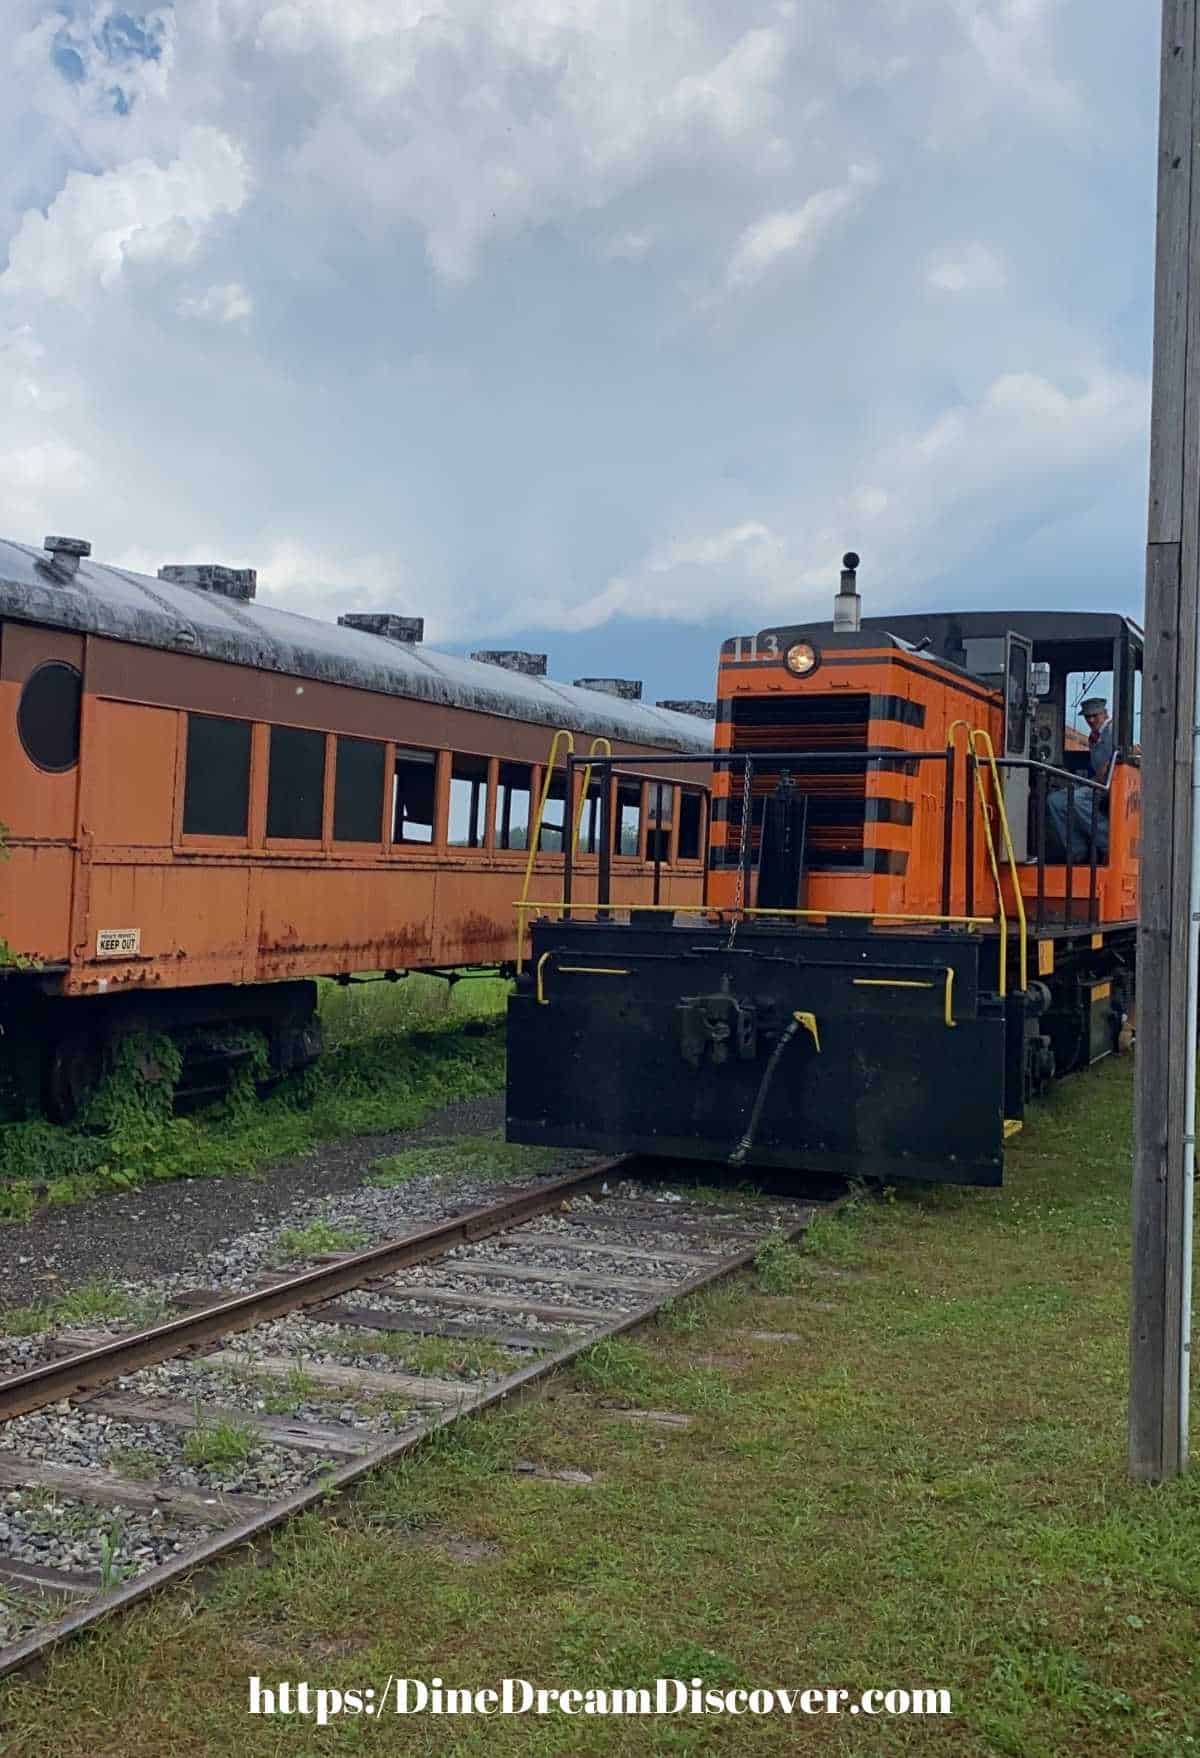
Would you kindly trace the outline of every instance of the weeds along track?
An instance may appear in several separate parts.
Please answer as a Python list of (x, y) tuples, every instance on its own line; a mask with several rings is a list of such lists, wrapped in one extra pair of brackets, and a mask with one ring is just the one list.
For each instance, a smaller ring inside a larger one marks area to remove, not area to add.
[[(397, 1459), (447, 1424), (534, 1386), (593, 1345), (643, 1323), (667, 1304), (752, 1263), (768, 1241), (799, 1237), (816, 1206), (768, 1198), (722, 1202), (629, 1183), (631, 1162), (618, 1160), (539, 1183), (362, 1251), (322, 1253), (311, 1269), (262, 1277), (251, 1291), (191, 1290), (175, 1295), (176, 1318), (119, 1337), (76, 1329), (57, 1335), (54, 1355), (0, 1382), (0, 1608), (8, 1641), (0, 1650), (0, 1676), (26, 1666), (65, 1638), (255, 1539), (289, 1517)], [(259, 1495), (229, 1486), (230, 1467), (254, 1456)], [(419, 1371), (395, 1371), (397, 1354)]]

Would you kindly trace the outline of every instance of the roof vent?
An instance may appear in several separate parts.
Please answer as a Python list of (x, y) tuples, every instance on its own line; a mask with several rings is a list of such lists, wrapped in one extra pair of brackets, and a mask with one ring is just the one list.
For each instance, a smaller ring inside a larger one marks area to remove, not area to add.
[(499, 666), (513, 672), (535, 677), (546, 676), (548, 658), (547, 654), (518, 650), (479, 650), (469, 655), (473, 661)]
[(586, 689), (628, 701), (640, 701), (642, 694), (642, 682), (638, 680), (614, 678), (576, 678), (574, 682), (575, 687)]
[(716, 704), (712, 701), (700, 699), (661, 699), (656, 702), (657, 707), (707, 720), (716, 720)]
[(44, 548), (49, 559), (38, 564), (42, 572), (64, 583), (73, 579), (81, 559), (91, 554), (91, 544), (88, 540), (48, 534), (44, 540)]
[(338, 617), (337, 625), (381, 636), (391, 640), (411, 645), (421, 643), (424, 638), (424, 617), (415, 617), (383, 612), (366, 613), (347, 613)]
[(243, 602), (255, 599), (257, 576), (255, 569), (237, 569), (217, 564), (191, 564), (187, 565), (167, 565), (159, 568), (157, 577), (165, 582), (189, 586)]

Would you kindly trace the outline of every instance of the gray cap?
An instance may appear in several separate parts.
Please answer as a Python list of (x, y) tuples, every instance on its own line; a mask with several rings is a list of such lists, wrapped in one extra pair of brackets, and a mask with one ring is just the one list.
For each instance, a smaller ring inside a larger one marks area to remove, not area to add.
[(1085, 699), (1080, 704), (1080, 713), (1085, 717), (1090, 714), (1106, 712), (1108, 707), (1107, 699), (1098, 696)]

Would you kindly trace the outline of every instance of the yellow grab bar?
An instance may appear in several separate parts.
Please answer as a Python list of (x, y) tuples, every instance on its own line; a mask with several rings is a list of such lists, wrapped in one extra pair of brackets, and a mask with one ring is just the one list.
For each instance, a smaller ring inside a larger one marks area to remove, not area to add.
[[(852, 986), (874, 986), (892, 988), (928, 990), (936, 986), (932, 981), (909, 979), (891, 979), (853, 978)], [(955, 974), (953, 966), (946, 966), (945, 971), (944, 996), (944, 1023), (949, 1028), (955, 1028), (957, 1023), (953, 1017), (952, 1006), (953, 987)]]
[[(568, 755), (574, 755), (574, 738), (569, 729), (561, 728), (555, 732), (551, 744), (535, 815), (528, 832), (528, 849), (521, 898), (517, 904), (518, 916), (517, 950), (516, 967), (519, 974), (522, 970), (524, 946), (524, 914), (536, 856), (538, 852), (545, 808), (562, 746)], [(564, 801), (564, 835), (566, 806)]]
[[(1019, 928), (1019, 965), (1020, 987), (1023, 992), (1028, 987), (1027, 950), (1027, 924), (1024, 900), (1020, 885), (1014, 846), (1008, 821), (999, 769), (991, 737), (985, 728), (976, 728), (971, 731), (971, 749), (974, 754), (977, 740), (984, 742), (986, 757), (991, 773), (1006, 856), (1013, 879), (1014, 895)], [(1006, 932), (1003, 932), (1000, 967), (1005, 971), (1005, 956)], [(997, 864), (993, 855), (993, 865), (999, 895), (1000, 883)], [(992, 840), (985, 813), (989, 852), (992, 852)], [(1003, 898), (998, 897), (1002, 918), (1006, 922)], [(1005, 982), (1001, 980), (1001, 995), (1005, 994)]]
[[(629, 968), (614, 967), (561, 965), (557, 969), (563, 974), (584, 974), (623, 977), (628, 977), (633, 973)], [(548, 1005), (544, 990), (544, 971), (547, 961), (554, 956), (553, 951), (548, 951), (539, 956), (536, 972), (536, 1000), (539, 1005)]]

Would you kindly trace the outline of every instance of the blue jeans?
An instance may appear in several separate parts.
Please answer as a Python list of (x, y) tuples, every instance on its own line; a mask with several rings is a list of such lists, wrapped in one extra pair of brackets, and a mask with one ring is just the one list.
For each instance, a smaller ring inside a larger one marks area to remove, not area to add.
[(1092, 822), (1095, 815), (1097, 856), (1104, 860), (1108, 851), (1108, 823), (1104, 796), (1089, 788), (1081, 787), (1075, 790), (1071, 803), (1070, 846), (1068, 855), (1068, 790), (1062, 787), (1051, 790), (1047, 797), (1047, 856), (1053, 860), (1070, 860), (1075, 863), (1089, 860)]

